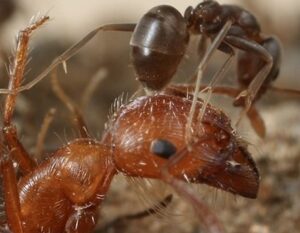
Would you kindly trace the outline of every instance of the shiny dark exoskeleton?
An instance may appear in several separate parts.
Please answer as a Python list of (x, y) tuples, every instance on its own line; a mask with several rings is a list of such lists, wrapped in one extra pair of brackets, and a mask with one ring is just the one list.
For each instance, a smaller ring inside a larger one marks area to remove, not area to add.
[[(235, 54), (235, 49), (238, 49), (237, 59), (238, 61), (237, 69), (238, 81), (240, 85), (240, 94), (236, 97), (235, 105), (245, 107), (246, 111), (250, 109), (252, 102), (257, 100), (259, 96), (263, 94), (270, 84), (277, 76), (279, 72), (281, 56), (281, 49), (279, 41), (274, 37), (266, 37), (261, 32), (259, 24), (256, 19), (251, 13), (244, 9), (235, 5), (222, 5), (215, 1), (211, 0), (205, 0), (199, 4), (194, 8), (190, 6), (185, 11), (184, 16), (172, 6), (164, 5), (157, 6), (151, 9), (141, 18), (137, 24), (109, 24), (101, 26), (88, 33), (85, 37), (69, 49), (55, 59), (50, 66), (31, 82), (18, 89), (18, 91), (27, 90), (34, 86), (50, 72), (56, 66), (66, 61), (75, 54), (99, 32), (104, 31), (114, 31), (133, 32), (130, 44), (132, 48), (131, 55), (132, 64), (135, 70), (137, 78), (147, 90), (154, 91), (160, 91), (168, 84), (177, 70), (180, 62), (186, 50), (189, 40), (190, 34), (201, 35), (201, 39), (199, 43), (200, 53), (203, 53), (203, 43), (208, 38), (212, 40), (219, 40), (216, 47), (210, 46), (210, 53), (216, 49), (228, 54), (231, 59)], [(204, 56), (202, 60), (204, 64), (208, 62), (210, 56)], [(10, 92), (4, 89), (0, 89), (0, 94), (7, 94)], [(197, 70), (203, 70), (206, 66), (200, 67), (201, 62)], [(210, 86), (212, 90), (216, 81)], [(219, 76), (216, 80), (221, 80)]]
[[(145, 87), (151, 90), (160, 90), (165, 87), (175, 73), (180, 62), (185, 52), (189, 39), (190, 34), (197, 34), (207, 38), (214, 39), (222, 29), (226, 22), (231, 21), (231, 26), (219, 45), (218, 49), (232, 56), (235, 54), (234, 48), (239, 49), (237, 70), (239, 83), (243, 89), (250, 87), (249, 93), (254, 96), (263, 94), (269, 84), (278, 76), (281, 56), (281, 50), (279, 42), (275, 37), (264, 37), (261, 33), (260, 26), (256, 19), (251, 13), (244, 9), (235, 5), (221, 5), (215, 1), (205, 1), (194, 7), (188, 7), (183, 16), (172, 6), (161, 5), (153, 8), (144, 15), (136, 26), (131, 39), (132, 53), (132, 62), (136, 72), (138, 80), (142, 82)], [(267, 63), (270, 66), (265, 75), (258, 77), (258, 73)], [(261, 84), (249, 86), (255, 78), (260, 79)], [(236, 105), (243, 105), (243, 103), (236, 102)]]
[(175, 73), (185, 51), (188, 43), (189, 35), (185, 20), (177, 10), (171, 6), (161, 5), (153, 8), (146, 13), (141, 19), (137, 25), (131, 39), (130, 44), (132, 47), (132, 53), (131, 55), (133, 64), (139, 81), (146, 87), (153, 90), (158, 90), (163, 88), (168, 83)]

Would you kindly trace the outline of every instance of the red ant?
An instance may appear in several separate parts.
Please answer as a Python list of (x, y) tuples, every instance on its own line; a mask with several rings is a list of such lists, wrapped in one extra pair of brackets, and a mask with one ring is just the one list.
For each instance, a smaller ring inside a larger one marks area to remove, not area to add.
[[(19, 33), (15, 58), (10, 68), (10, 77), (3, 115), (2, 139), (0, 155), (0, 166), (3, 182), (5, 207), (8, 227), (12, 233), (59, 232), (73, 232), (82, 233), (92, 232), (98, 219), (97, 210), (105, 196), (115, 175), (121, 172), (127, 176), (160, 179), (168, 184), (193, 205), (197, 214), (209, 232), (214, 233), (224, 232), (223, 228), (215, 216), (192, 191), (188, 183), (203, 183), (231, 193), (250, 198), (256, 198), (259, 185), (259, 175), (255, 164), (244, 143), (239, 138), (231, 127), (229, 118), (220, 110), (208, 104), (201, 120), (197, 117), (192, 117), (191, 131), (193, 136), (188, 147), (185, 138), (187, 121), (192, 104), (192, 99), (178, 96), (159, 93), (155, 95), (139, 97), (126, 104), (121, 104), (120, 108), (114, 112), (100, 141), (90, 137), (86, 126), (80, 113), (73, 108), (74, 117), (77, 123), (81, 137), (56, 150), (47, 160), (37, 164), (26, 151), (18, 138), (16, 129), (12, 122), (13, 114), (18, 93), (24, 73), (30, 35), (35, 30), (47, 21), (50, 17), (42, 17), (31, 24)], [(12, 162), (18, 162), (22, 176), (18, 180)], [(203, 105), (203, 100), (197, 99), (195, 106), (195, 113), (199, 113)]]

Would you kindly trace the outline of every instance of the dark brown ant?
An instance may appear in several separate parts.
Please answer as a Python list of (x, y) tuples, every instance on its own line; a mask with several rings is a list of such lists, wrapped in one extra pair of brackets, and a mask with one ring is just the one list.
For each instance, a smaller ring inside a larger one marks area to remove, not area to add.
[[(244, 113), (249, 111), (252, 103), (261, 97), (278, 75), (280, 66), (281, 54), (280, 42), (274, 37), (266, 37), (261, 33), (260, 26), (255, 17), (248, 11), (235, 5), (222, 5), (215, 1), (207, 0), (194, 7), (188, 7), (183, 16), (172, 6), (163, 5), (152, 8), (143, 16), (137, 24), (113, 24), (101, 26), (92, 31), (76, 44), (54, 60), (50, 66), (35, 79), (26, 85), (18, 89), (18, 91), (29, 89), (43, 78), (55, 67), (62, 62), (63, 64), (100, 31), (133, 31), (132, 37), (130, 41), (132, 62), (138, 79), (148, 91), (160, 91), (168, 84), (176, 71), (186, 49), (191, 34), (201, 35), (199, 47), (203, 48), (203, 42), (208, 38), (212, 39), (212, 44), (203, 57), (197, 71), (198, 75), (194, 89), (194, 98), (191, 113), (194, 112), (197, 95), (200, 89), (200, 81), (204, 70), (213, 52), (217, 49), (229, 55), (221, 70), (212, 80), (206, 89), (210, 94), (229, 66), (235, 53), (235, 49), (238, 49), (237, 60), (238, 60), (237, 71), (238, 81), (241, 86), (237, 94), (228, 89), (227, 93), (235, 98), (234, 105), (245, 107)], [(248, 116), (253, 117), (252, 122), (259, 135), (264, 136), (265, 132), (263, 122), (254, 122), (260, 117), (253, 109)], [(0, 93), (10, 93), (5, 89), (0, 89)], [(187, 128), (190, 128), (191, 121), (190, 119)]]
[[(47, 160), (37, 164), (26, 151), (18, 138), (16, 128), (13, 124), (12, 120), (19, 88), (23, 79), (30, 35), (39, 27), (47, 21), (50, 17), (42, 17), (31, 24), (19, 33), (15, 58), (10, 68), (9, 93), (6, 97), (4, 105), (0, 160), (0, 173), (3, 179), (4, 197), (7, 221), (2, 227), (8, 228), (12, 233), (67, 232), (87, 233), (93, 231), (98, 218), (98, 208), (101, 204), (115, 175), (122, 172), (125, 176), (159, 179), (167, 183), (192, 204), (197, 214), (209, 232), (214, 233), (223, 233), (224, 229), (215, 216), (191, 189), (190, 183), (202, 183), (235, 194), (250, 198), (255, 198), (257, 194), (259, 185), (259, 175), (254, 162), (247, 149), (247, 145), (241, 141), (232, 128), (229, 118), (220, 110), (208, 104), (204, 111), (203, 118), (192, 117), (191, 131), (193, 137), (191, 143), (187, 146), (185, 138), (187, 121), (191, 118), (189, 113), (193, 103), (191, 99), (173, 95), (158, 94), (150, 96), (142, 96), (120, 106), (113, 114), (109, 122), (101, 140), (91, 138), (83, 118), (75, 107), (71, 108), (81, 137), (56, 150)], [(203, 107), (203, 100), (197, 99), (194, 112), (198, 114)], [(19, 164), (21, 177), (17, 179), (12, 160)]]

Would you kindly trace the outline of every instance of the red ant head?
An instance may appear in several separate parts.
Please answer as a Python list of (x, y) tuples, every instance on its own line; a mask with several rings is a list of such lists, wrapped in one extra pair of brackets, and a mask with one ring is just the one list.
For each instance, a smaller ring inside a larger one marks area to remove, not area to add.
[(204, 1), (197, 5), (194, 9), (191, 7), (187, 8), (186, 12), (185, 13), (185, 19), (187, 20), (188, 28), (194, 32), (195, 33), (212, 33), (215, 31), (219, 30), (221, 23), (221, 19), (220, 15), (222, 11), (222, 9), (219, 3), (215, 1)]
[[(258, 180), (259, 176), (254, 162), (244, 146), (239, 143), (232, 131), (228, 117), (220, 111), (208, 105), (202, 123), (197, 119), (193, 119), (193, 140), (189, 146), (187, 146), (186, 139), (186, 126), (191, 104), (190, 100), (174, 96), (162, 95), (146, 96), (138, 98), (129, 104), (124, 106), (116, 113), (116, 117), (113, 121), (112, 128), (108, 128), (108, 132), (104, 138), (103, 143), (114, 145), (113, 154), (114, 161), (117, 168), (128, 176), (163, 179), (162, 171), (167, 171), (173, 176), (186, 182), (199, 183), (204, 183), (233, 193), (252, 198), (256, 197), (258, 189)], [(197, 111), (199, 111), (201, 104), (198, 102)]]

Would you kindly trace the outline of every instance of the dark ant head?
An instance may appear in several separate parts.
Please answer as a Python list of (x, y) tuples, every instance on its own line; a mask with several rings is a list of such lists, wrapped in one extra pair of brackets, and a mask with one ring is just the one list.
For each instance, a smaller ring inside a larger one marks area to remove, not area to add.
[(222, 10), (221, 6), (218, 2), (214, 1), (204, 1), (197, 5), (194, 9), (191, 7), (187, 8), (187, 9), (185, 13), (185, 18), (187, 22), (188, 26), (188, 28), (196, 33), (201, 33), (212, 32), (218, 29), (221, 21), (220, 15)]

